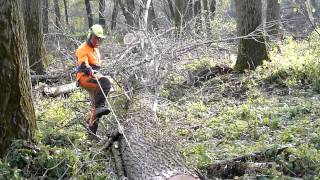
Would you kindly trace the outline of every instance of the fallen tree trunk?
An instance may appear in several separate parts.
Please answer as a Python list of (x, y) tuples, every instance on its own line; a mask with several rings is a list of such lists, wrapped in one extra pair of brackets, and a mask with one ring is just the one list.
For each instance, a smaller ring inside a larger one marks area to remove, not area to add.
[(192, 86), (196, 86), (196, 87), (201, 85), (207, 81), (217, 76), (230, 73), (234, 71), (233, 70), (231, 67), (224, 65), (216, 65), (216, 66), (208, 68), (206, 66), (204, 69), (200, 69), (193, 72), (192, 71), (188, 71), (188, 78), (186, 82), (183, 83)]
[(121, 157), (122, 157), (125, 174), (131, 180), (147, 180), (155, 179), (162, 180), (166, 179), (173, 180), (177, 180), (181, 179), (188, 180), (196, 180), (200, 179), (196, 174), (196, 172), (186, 166), (181, 154), (176, 149), (176, 144), (172, 141), (170, 141), (170, 136), (160, 129), (162, 129), (161, 124), (158, 120), (155, 113), (152, 108), (154, 101), (154, 96), (145, 89), (134, 92), (134, 97), (130, 103), (128, 110), (128, 116), (123, 125), (124, 129), (122, 138), (120, 138)]
[(46, 87), (43, 89), (43, 93), (48, 96), (52, 97), (56, 97), (63, 94), (69, 93), (79, 88), (76, 86), (76, 82), (72, 82), (72, 83), (67, 84), (55, 87)]
[(207, 174), (208, 178), (232, 178), (236, 176), (243, 176), (246, 172), (251, 171), (259, 172), (266, 169), (273, 167), (279, 168), (279, 166), (274, 162), (268, 162), (273, 160), (276, 156), (280, 154), (285, 150), (290, 147), (294, 147), (291, 145), (287, 145), (289, 146), (285, 146), (278, 148), (276, 148), (268, 149), (264, 151), (245, 155), (228, 160), (223, 161), (209, 165), (206, 169)]

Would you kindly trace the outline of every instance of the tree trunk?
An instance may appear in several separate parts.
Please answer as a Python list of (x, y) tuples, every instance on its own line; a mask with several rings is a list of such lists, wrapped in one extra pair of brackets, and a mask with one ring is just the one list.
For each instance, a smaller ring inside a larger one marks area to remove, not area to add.
[(210, 10), (212, 18), (213, 17), (215, 16), (216, 8), (216, 0), (212, 0), (210, 6)]
[[(134, 97), (129, 106), (128, 113), (128, 117), (123, 127), (125, 127), (124, 132), (124, 138), (120, 139), (121, 154), (126, 175), (131, 180), (144, 180), (159, 179), (159, 180), (179, 178), (187, 180), (194, 180), (199, 179), (195, 174), (195, 172), (186, 167), (180, 154), (176, 150), (175, 144), (171, 141), (169, 136), (162, 131), (161, 123), (158, 120), (155, 113), (152, 108), (154, 99), (152, 94), (148, 90), (139, 88), (141, 89), (135, 92), (134, 93)], [(137, 87), (141, 87), (140, 83)]]
[(211, 23), (210, 8), (210, 4), (208, 0), (203, 0), (204, 18), (205, 22), (204, 22), (206, 29), (205, 28), (206, 32), (205, 30), (207, 36), (211, 36), (211, 30), (212, 32)]
[[(127, 25), (131, 27), (135, 27), (134, 14), (135, 7), (134, 5), (134, 1), (132, 0), (119, 0), (119, 4), (123, 12), (123, 14), (125, 17)], [(124, 1), (126, 1), (126, 5), (125, 6)]]
[(61, 16), (60, 12), (59, 1), (58, 0), (54, 0), (55, 13), (56, 19), (56, 26), (59, 28), (61, 28)]
[(178, 36), (181, 32), (182, 28), (184, 25), (184, 16), (185, 8), (185, 4), (184, 0), (175, 0), (175, 6), (176, 4), (175, 13), (175, 19), (176, 33)]
[(278, 0), (268, 0), (267, 3), (266, 23), (267, 30), (267, 34), (272, 36), (276, 36), (279, 37), (280, 29), (280, 4)]
[(36, 129), (35, 113), (34, 108), (32, 103), (31, 86), (28, 55), (27, 52), (25, 32), (22, 15), (21, 1), (11, 0), (0, 0), (0, 22), (1, 26), (0, 31), (0, 83), (1, 90), (0, 97), (0, 154), (4, 155), (12, 139), (18, 138), (29, 139), (33, 138), (35, 127)]
[(69, 26), (69, 20), (68, 11), (68, 7), (67, 0), (64, 0), (64, 6), (65, 20), (67, 26)]
[(90, 3), (90, 0), (85, 0), (86, 9), (88, 21), (88, 23), (89, 29), (93, 24), (93, 16)]
[(156, 20), (156, 16), (154, 8), (153, 0), (152, 0), (150, 6), (149, 11), (148, 22), (149, 26), (148, 24), (148, 29), (154, 30), (153, 29), (157, 30), (158, 29), (158, 25)]
[(175, 17), (175, 13), (172, 2), (174, 0), (167, 0), (170, 12), (171, 17), (174, 18)]
[(202, 26), (201, 22), (202, 24), (201, 19), (201, 4), (200, 0), (196, 1), (194, 3), (194, 11), (196, 19), (195, 20), (195, 28), (197, 32), (198, 30), (198, 33)]
[(105, 8), (105, 0), (99, 0), (99, 24), (103, 26), (104, 28), (105, 26), (105, 13), (106, 15)]
[(119, 1), (122, 1), (120, 0), (114, 0), (114, 5), (112, 14), (111, 29), (112, 30), (114, 30), (116, 27), (118, 13), (119, 7)]
[(42, 8), (42, 13), (43, 11), (42, 15), (43, 19), (42, 17), (43, 30), (43, 33), (46, 34), (49, 32), (48, 25), (48, 15), (49, 1), (47, 0), (42, 0), (43, 5)]
[(315, 9), (314, 13), (313, 13), (315, 18), (319, 18), (320, 16), (320, 2), (317, 0), (317, 1), (315, 0), (311, 0), (311, 4)]
[(126, 0), (127, 5), (129, 14), (128, 24), (133, 27), (136, 27), (135, 16), (136, 16), (135, 13), (135, 5), (134, 0)]
[(143, 4), (144, 5), (140, 6), (139, 18), (140, 16), (139, 24), (140, 22), (140, 29), (145, 30), (147, 30), (148, 26), (150, 13), (149, 12), (150, 7), (152, 0), (142, 0)]
[(231, 0), (230, 2), (230, 6), (228, 12), (229, 16), (235, 18), (236, 16), (236, 8), (235, 1), (238, 1), (236, 0)]
[(305, 0), (305, 3), (304, 1), (306, 9), (308, 17), (312, 26), (313, 26), (314, 28), (315, 24), (313, 13), (312, 11), (313, 7), (310, 1), (311, 0)]
[[(263, 60), (268, 60), (268, 56), (265, 43), (265, 38), (264, 40), (263, 35), (260, 31), (255, 33), (247, 38), (242, 38), (239, 43), (238, 48), (238, 54), (236, 63), (235, 68), (238, 70), (242, 71), (245, 69), (254, 69), (258, 66), (262, 64)], [(240, 1), (235, 1), (236, 6), (237, 18), (237, 30), (239, 36), (245, 36), (255, 31), (262, 22), (261, 17), (262, 10), (261, 12), (262, 5), (261, 4), (261, 0), (242, 0)]]
[(187, 22), (191, 20), (194, 16), (194, 10), (193, 3), (194, 5), (193, 1), (195, 0), (187, 0), (186, 3), (187, 1), (186, 6), (186, 10), (184, 18), (184, 21)]
[(149, 30), (158, 29), (158, 25), (157, 25), (155, 12), (153, 8), (153, 0), (143, 0), (144, 5), (140, 6), (139, 18), (140, 16), (140, 23), (142, 26), (141, 30), (142, 29), (147, 29)]
[(28, 51), (30, 66), (30, 68), (36, 72), (36, 74), (44, 74), (45, 72), (46, 63), (45, 54), (45, 49), (43, 39), (42, 27), (41, 10), (41, 1), (39, 0), (29, 0), (28, 3), (23, 3), (24, 15), (24, 25), (26, 34)]

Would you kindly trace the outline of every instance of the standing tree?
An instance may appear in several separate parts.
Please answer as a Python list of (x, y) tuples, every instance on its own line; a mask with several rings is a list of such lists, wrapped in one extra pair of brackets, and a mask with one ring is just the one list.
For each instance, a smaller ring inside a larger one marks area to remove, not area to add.
[(88, 23), (89, 29), (93, 24), (93, 16), (90, 3), (90, 0), (85, 0), (86, 11), (87, 13)]
[(270, 0), (268, 1), (267, 2), (267, 9), (266, 16), (267, 30), (267, 34), (270, 35), (279, 35), (280, 19), (280, 2), (277, 0)]
[(261, 31), (257, 31), (257, 29), (262, 22), (262, 7), (261, 0), (235, 0), (236, 9), (237, 17), (237, 30), (239, 36), (248, 36), (244, 38), (241, 38), (238, 47), (238, 54), (236, 63), (235, 68), (238, 70), (242, 71), (245, 69), (254, 69), (258, 66), (262, 64), (263, 60), (268, 60), (267, 48), (266, 50), (265, 40)]
[(105, 0), (99, 0), (99, 24), (103, 26), (104, 28), (105, 24)]
[(170, 16), (168, 17), (174, 18), (175, 16), (175, 12), (173, 7), (173, 3), (171, 2), (174, 0), (167, 0), (169, 9), (170, 11)]
[(65, 22), (68, 27), (69, 24), (69, 20), (68, 9), (68, 5), (67, 0), (63, 0), (64, 4), (65, 19)]
[(128, 6), (128, 11), (130, 16), (129, 17), (128, 24), (131, 25), (132, 23), (132, 26), (137, 26), (137, 23), (135, 22), (136, 20), (135, 5), (134, 0), (126, 0), (127, 8)]
[(21, 1), (13, 0), (0, 0), (0, 22), (1, 26), (0, 31), (0, 85), (1, 89), (0, 98), (0, 154), (2, 155), (6, 152), (11, 140), (15, 138), (31, 139), (34, 135), (34, 131), (36, 127), (35, 114), (34, 108), (32, 103), (30, 75), (25, 33), (24, 25), (22, 15)]
[(151, 29), (158, 29), (158, 25), (156, 19), (156, 14), (155, 12), (153, 0), (152, 0), (150, 5), (149, 12), (148, 21), (149, 23), (148, 28)]
[[(141, 5), (140, 6), (140, 10), (139, 14), (140, 20), (140, 25), (145, 24), (146, 21), (148, 23), (145, 25), (148, 29), (149, 30), (158, 29), (158, 26), (156, 20), (156, 16), (153, 5), (153, 0), (143, 0), (143, 4)], [(146, 17), (143, 17), (147, 15), (147, 19), (144, 18)], [(145, 11), (147, 10), (148, 12)]]
[(49, 0), (42, 0), (42, 19), (43, 29), (43, 33), (46, 34), (49, 32), (48, 23), (49, 19), (48, 21), (48, 14), (49, 4)]
[[(125, 17), (127, 25), (131, 27), (136, 27), (135, 18), (135, 7), (134, 0), (119, 0), (119, 4), (122, 10), (123, 14)], [(126, 4), (123, 3), (126, 2)]]
[(216, 0), (212, 0), (210, 6), (210, 11), (213, 18), (215, 16), (216, 8)]
[(54, 5), (56, 20), (56, 26), (59, 28), (61, 28), (61, 17), (59, 4), (59, 0), (54, 0)]
[(184, 17), (185, 7), (186, 9), (185, 1), (183, 0), (175, 0), (175, 21), (176, 33), (178, 36), (181, 32), (181, 30), (185, 23), (184, 21)]
[(114, 30), (116, 27), (117, 19), (119, 8), (119, 0), (114, 0), (114, 5), (112, 13), (111, 28), (111, 30)]
[(30, 64), (30, 68), (36, 72), (36, 74), (44, 74), (45, 72), (46, 63), (45, 54), (45, 49), (43, 41), (42, 23), (41, 10), (41, 1), (39, 0), (30, 0), (26, 3), (23, 3), (24, 15), (24, 25), (26, 34)]

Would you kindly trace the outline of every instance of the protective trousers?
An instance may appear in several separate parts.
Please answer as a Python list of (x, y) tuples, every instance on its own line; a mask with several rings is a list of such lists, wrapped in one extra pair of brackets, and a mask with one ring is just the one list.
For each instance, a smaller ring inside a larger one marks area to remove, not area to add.
[[(87, 90), (90, 96), (91, 102), (91, 106), (92, 106), (90, 111), (89, 126), (90, 130), (95, 134), (97, 130), (100, 117), (97, 117), (96, 114), (97, 109), (102, 108), (105, 106), (105, 100), (106, 102), (105, 96), (107, 97), (111, 87), (111, 83), (109, 79), (104, 76), (100, 75), (95, 76), (95, 77), (84, 75), (80, 77), (79, 82), (80, 87), (81, 87)], [(101, 86), (101, 89), (97, 81), (98, 80)]]

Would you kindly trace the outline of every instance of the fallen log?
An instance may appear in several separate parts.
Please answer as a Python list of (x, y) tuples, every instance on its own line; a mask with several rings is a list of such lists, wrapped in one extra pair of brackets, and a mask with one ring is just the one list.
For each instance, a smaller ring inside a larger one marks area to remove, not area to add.
[(183, 83), (186, 84), (190, 86), (196, 86), (196, 87), (201, 85), (205, 82), (217, 76), (230, 73), (234, 71), (233, 70), (231, 67), (224, 65), (216, 65), (216, 66), (208, 68), (209, 67), (206, 67), (203, 69), (196, 70), (192, 72), (193, 71), (188, 71), (188, 78), (186, 82)]
[[(289, 145), (278, 148), (273, 148), (265, 150), (265, 151), (253, 153), (245, 155), (228, 160), (218, 162), (210, 165), (205, 168), (206, 173), (209, 179), (210, 178), (232, 178), (236, 176), (243, 176), (246, 172), (251, 171), (259, 172), (260, 171), (264, 169), (274, 167), (279, 168), (279, 167), (276, 163), (272, 162), (267, 162), (273, 160), (273, 158), (280, 154), (285, 150), (290, 147), (294, 147), (292, 145)], [(265, 161), (261, 163), (258, 163), (262, 161)]]
[[(187, 180), (198, 180), (200, 179), (196, 172), (185, 164), (182, 155), (176, 150), (176, 144), (170, 138), (171, 136), (162, 131), (162, 124), (158, 120), (154, 111), (153, 106), (155, 98), (146, 88), (135, 88), (138, 89), (133, 92), (133, 99), (131, 99), (128, 109), (127, 118), (121, 125), (123, 129), (122, 135), (119, 140), (122, 163), (124, 168), (123, 168), (128, 179), (133, 180), (151, 180), (155, 179), (160, 180), (178, 180), (182, 179)], [(140, 86), (132, 86), (135, 87), (142, 87)]]
[(76, 82), (72, 82), (72, 83), (67, 84), (55, 87), (44, 87), (43, 92), (46, 95), (52, 97), (56, 97), (63, 94), (69, 93), (79, 88), (76, 86)]

